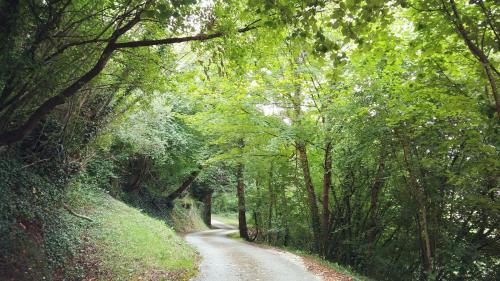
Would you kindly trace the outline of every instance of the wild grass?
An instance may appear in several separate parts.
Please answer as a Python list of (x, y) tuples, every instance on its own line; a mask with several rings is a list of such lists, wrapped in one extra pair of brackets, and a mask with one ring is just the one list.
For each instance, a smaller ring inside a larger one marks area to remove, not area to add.
[(176, 280), (187, 280), (197, 272), (196, 252), (188, 245), (163, 221), (148, 216), (137, 209), (133, 208), (101, 191), (93, 189), (88, 189), (75, 187), (67, 194), (67, 203), (77, 211), (90, 217), (95, 221), (90, 223), (85, 232), (90, 244), (96, 249), (91, 258), (97, 260), (101, 271), (106, 272), (106, 276), (112, 276), (113, 280), (138, 280), (147, 276), (175, 276)]

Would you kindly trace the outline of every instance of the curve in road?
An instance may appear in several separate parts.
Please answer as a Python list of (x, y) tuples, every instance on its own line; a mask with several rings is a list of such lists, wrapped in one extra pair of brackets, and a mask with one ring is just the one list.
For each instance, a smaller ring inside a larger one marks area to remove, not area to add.
[(197, 248), (203, 258), (200, 268), (200, 274), (191, 281), (301, 281), (317, 281), (322, 280), (307, 270), (299, 256), (286, 252), (258, 247), (248, 243), (228, 238), (227, 235), (237, 231), (234, 227), (212, 219), (212, 225), (215, 229), (188, 234), (186, 237), (187, 242)]

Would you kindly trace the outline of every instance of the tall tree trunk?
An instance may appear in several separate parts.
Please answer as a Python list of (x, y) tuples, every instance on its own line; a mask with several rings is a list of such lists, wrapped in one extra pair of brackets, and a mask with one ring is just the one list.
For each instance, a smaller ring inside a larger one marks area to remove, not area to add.
[(312, 181), (305, 143), (297, 142), (296, 146), (299, 153), (299, 158), (303, 173), (304, 181), (307, 193), (311, 215), (311, 221), (314, 238), (313, 244), (316, 251), (320, 250), (319, 249), (320, 233), (320, 221), (319, 212), (318, 208), (316, 195)]
[(380, 156), (379, 156), (377, 173), (373, 182), (370, 192), (370, 209), (368, 212), (368, 238), (368, 243), (372, 248), (378, 229), (377, 231), (378, 210), (377, 212), (378, 204), (378, 200), (380, 189), (384, 186), (385, 180), (384, 176), (385, 170), (385, 148), (383, 143), (380, 152)]
[(255, 179), (255, 184), (257, 192), (257, 198), (258, 198), (256, 206), (254, 210), (253, 211), (253, 217), (255, 224), (255, 234), (253, 238), (252, 237), (252, 241), (254, 241), (261, 236), (261, 228), (265, 227), (264, 226), (261, 222), (263, 222), (262, 213), (262, 204), (264, 201), (262, 197), (261, 186), (261, 178), (259, 173), (257, 173), (257, 175)]
[(328, 246), (329, 230), (330, 228), (329, 223), (330, 219), (329, 200), (329, 193), (331, 184), (332, 176), (332, 157), (331, 148), (332, 144), (330, 140), (328, 140), (325, 145), (324, 166), (323, 182), (322, 197), (322, 209), (321, 232), (321, 254), (325, 257), (329, 251)]
[(206, 225), (210, 227), (211, 225), (211, 217), (212, 199), (212, 192), (207, 192), (204, 196), (203, 198), (204, 208), (205, 206), (204, 211), (203, 218)]
[[(385, 181), (385, 156), (386, 158), (385, 147), (382, 143), (378, 164), (378, 169), (373, 184), (371, 188), (370, 201), (370, 208), (368, 214), (368, 230), (367, 237), (368, 249), (368, 253), (369, 259), (372, 259), (375, 245), (376, 238), (378, 233), (378, 200), (380, 191), (384, 185)], [(368, 271), (373, 273), (372, 262), (368, 266)]]
[(241, 237), (246, 240), (249, 240), (248, 230), (247, 225), (246, 218), (245, 195), (245, 190), (244, 179), (243, 175), (244, 165), (240, 163), (237, 168), (237, 187), (238, 209), (239, 231)]
[[(344, 229), (343, 234), (344, 234), (342, 239), (349, 241), (353, 241), (353, 232), (352, 234), (353, 226), (352, 218), (353, 216), (351, 204), (352, 197), (354, 193), (353, 188), (355, 181), (355, 175), (353, 171), (351, 171), (351, 183), (348, 190), (344, 195), (344, 207), (345, 205), (344, 214), (344, 219), (343, 223)], [(353, 245), (348, 242), (343, 261), (346, 264), (351, 264), (352, 255), (353, 249)]]
[[(299, 135), (295, 142), (299, 161), (302, 169), (305, 187), (307, 193), (308, 201), (311, 217), (311, 225), (313, 233), (313, 246), (315, 251), (319, 252), (320, 248), (320, 244), (321, 228), (319, 212), (316, 195), (313, 184), (310, 172), (310, 168), (308, 160), (306, 144), (304, 140), (303, 141)], [(302, 125), (302, 112), (301, 105), (302, 101), (301, 92), (301, 85), (299, 84), (295, 86), (295, 92), (291, 97), (294, 113), (294, 125), (300, 128)], [(302, 61), (302, 57), (297, 60)]]
[(271, 162), (269, 170), (268, 181), (269, 204), (268, 212), (267, 225), (266, 238), (267, 242), (272, 243), (271, 239), (272, 237), (272, 232), (271, 234), (270, 230), (272, 227), (273, 210), (276, 203), (276, 197), (272, 183), (273, 173), (273, 162)]
[(424, 277), (427, 278), (432, 274), (433, 270), (433, 256), (431, 248), (431, 238), (429, 234), (429, 227), (427, 219), (428, 215), (427, 210), (427, 202), (425, 192), (423, 187), (417, 179), (411, 166), (409, 160), (409, 154), (408, 143), (404, 140), (402, 140), (403, 154), (404, 161), (408, 174), (409, 179), (409, 183), (414, 192), (415, 202), (416, 200), (418, 211), (417, 217), (418, 226), (420, 237), (422, 256), (422, 265), (424, 273)]

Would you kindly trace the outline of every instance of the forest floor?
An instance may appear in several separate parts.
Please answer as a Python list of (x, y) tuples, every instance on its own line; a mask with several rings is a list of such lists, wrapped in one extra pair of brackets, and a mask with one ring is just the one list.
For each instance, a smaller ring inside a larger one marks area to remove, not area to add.
[(213, 219), (212, 222), (213, 229), (189, 234), (185, 237), (188, 243), (197, 248), (203, 258), (200, 267), (200, 274), (192, 281), (208, 281), (223, 280), (232, 281), (259, 280), (263, 281), (268, 280), (285, 281), (304, 280), (325, 280), (330, 281), (337, 280), (341, 281), (348, 280), (356, 280), (351, 277), (335, 271), (319, 263), (313, 258), (302, 257), (286, 251), (270, 247), (266, 247), (256, 244), (233, 239), (227, 236), (237, 232), (236, 227)]

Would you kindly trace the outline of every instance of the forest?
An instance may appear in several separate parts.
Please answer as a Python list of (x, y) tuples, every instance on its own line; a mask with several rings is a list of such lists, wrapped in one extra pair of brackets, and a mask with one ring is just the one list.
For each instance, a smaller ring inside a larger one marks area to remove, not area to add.
[(234, 220), (240, 239), (313, 256), (315, 260), (355, 274), (345, 280), (500, 280), (500, 3), (495, 0), (0, 0), (0, 280), (188, 280), (206, 269), (198, 264), (209, 258), (181, 237), (194, 231), (211, 231), (212, 216)]

